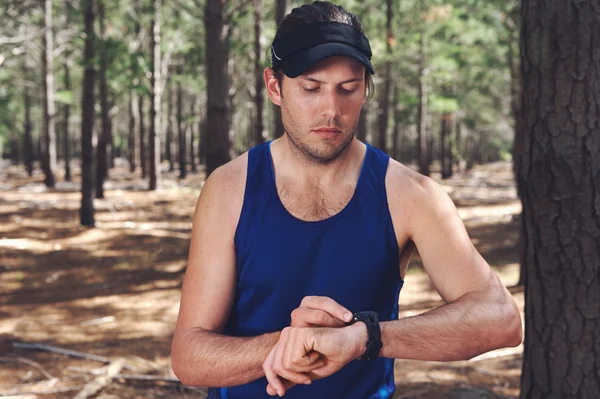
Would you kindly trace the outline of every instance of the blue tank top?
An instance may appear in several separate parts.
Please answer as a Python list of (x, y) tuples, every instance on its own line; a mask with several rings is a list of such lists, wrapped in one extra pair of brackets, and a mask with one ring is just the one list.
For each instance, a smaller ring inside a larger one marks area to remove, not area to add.
[[(368, 145), (354, 194), (345, 208), (335, 215), (320, 221), (303, 221), (290, 214), (280, 201), (276, 187), (269, 142), (250, 149), (248, 158), (247, 179), (242, 210), (234, 238), (237, 268), (236, 295), (224, 333), (233, 336), (256, 336), (281, 330), (290, 325), (292, 311), (299, 306), (304, 297), (314, 295), (330, 297), (353, 312), (370, 310), (378, 312), (381, 322), (397, 319), (399, 294), (403, 284), (399, 271), (399, 250), (388, 207), (385, 180), (389, 157), (378, 149)], [(311, 398), (344, 399), (391, 398), (395, 390), (393, 359), (380, 357), (371, 361), (355, 360), (333, 375), (316, 381), (309, 385), (296, 385), (286, 392), (285, 399)], [(247, 384), (228, 388), (209, 388), (209, 399), (272, 398), (266, 392), (267, 381), (264, 377)]]

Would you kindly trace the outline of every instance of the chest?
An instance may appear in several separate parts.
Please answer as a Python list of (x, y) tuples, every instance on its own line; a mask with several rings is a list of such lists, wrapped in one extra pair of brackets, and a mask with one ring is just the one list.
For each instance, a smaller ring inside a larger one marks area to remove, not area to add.
[(291, 215), (301, 220), (310, 221), (320, 221), (331, 217), (342, 211), (349, 203), (354, 193), (356, 182), (349, 182), (340, 184), (335, 186), (323, 187), (296, 184), (291, 182), (281, 181), (277, 183), (277, 190), (279, 198), (282, 204)]

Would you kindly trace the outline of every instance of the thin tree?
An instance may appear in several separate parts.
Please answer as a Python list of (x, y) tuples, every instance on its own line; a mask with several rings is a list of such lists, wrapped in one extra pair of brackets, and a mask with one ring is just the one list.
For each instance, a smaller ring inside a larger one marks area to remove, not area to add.
[(42, 163), (45, 176), (44, 182), (46, 186), (52, 188), (55, 184), (54, 171), (56, 167), (57, 154), (56, 149), (55, 114), (54, 89), (53, 66), (54, 54), (54, 45), (52, 27), (52, 0), (44, 0), (44, 25), (42, 63), (44, 77), (43, 81), (44, 101), (44, 133)]
[[(68, 102), (64, 104), (63, 113), (63, 147), (65, 167), (65, 181), (70, 182), (71, 180), (71, 173), (70, 162), (71, 158), (70, 153), (70, 136), (69, 132), (70, 110), (70, 103)], [(63, 82), (65, 90), (69, 93), (72, 89), (71, 86), (70, 69), (71, 67), (69, 58), (64, 63), (64, 71)]]
[(418, 90), (419, 102), (417, 114), (417, 126), (418, 136), (417, 153), (419, 168), (419, 172), (424, 175), (429, 176), (430, 172), (429, 165), (427, 131), (427, 113), (428, 91), (426, 72), (426, 61), (425, 57), (426, 45), (426, 36), (425, 29), (423, 26), (420, 36), (419, 58), (418, 73)]
[(179, 178), (184, 180), (187, 176), (186, 139), (186, 126), (184, 126), (183, 115), (183, 91), (181, 82), (182, 68), (180, 65), (178, 68), (177, 95), (176, 114), (178, 137), (178, 150)]
[(378, 142), (378, 146), (382, 151), (387, 152), (387, 135), (389, 116), (390, 95), (392, 83), (391, 70), (392, 43), (394, 39), (393, 34), (392, 25), (393, 15), (392, 0), (386, 0), (386, 49), (387, 59), (385, 63), (385, 68), (383, 86), (381, 93), (378, 125), (379, 129)]
[(172, 153), (173, 141), (173, 100), (172, 79), (168, 79), (167, 84), (167, 123), (165, 145), (165, 158), (169, 164), (169, 170), (170, 172), (174, 171), (174, 158)]
[(96, 198), (104, 198), (103, 184), (108, 174), (108, 168), (110, 125), (108, 94), (108, 84), (106, 79), (107, 59), (107, 54), (105, 20), (105, 13), (104, 0), (97, 0), (97, 9), (100, 31), (100, 37), (98, 82), (99, 90), (101, 118), (102, 123), (98, 139), (96, 151), (97, 158), (96, 163)]
[(135, 137), (137, 113), (137, 101), (135, 93), (133, 89), (129, 89), (129, 100), (128, 109), (129, 113), (128, 136), (128, 159), (130, 167), (130, 172), (134, 173), (136, 166), (136, 141)]
[(264, 142), (263, 129), (264, 131), (263, 118), (263, 88), (264, 84), (263, 77), (263, 70), (261, 60), (261, 56), (262, 54), (260, 41), (261, 31), (261, 0), (254, 0), (254, 57), (255, 79), (255, 94), (254, 98), (255, 104), (254, 127), (253, 126), (254, 140), (254, 146)]
[(94, 207), (93, 203), (94, 195), (94, 173), (93, 164), (94, 160), (93, 147), (94, 100), (94, 82), (95, 76), (94, 63), (94, 4), (93, 0), (83, 0), (82, 5), (84, 16), (85, 26), (84, 30), (85, 38), (84, 56), (83, 60), (84, 64), (84, 72), (82, 96), (81, 140), (82, 146), (81, 152), (82, 172), (82, 182), (81, 186), (82, 194), (82, 199), (80, 213), (80, 221), (83, 226), (94, 226)]
[(442, 179), (448, 179), (451, 175), (452, 166), (450, 154), (451, 150), (450, 145), (451, 128), (452, 120), (452, 113), (448, 112), (444, 112), (441, 116), (440, 125), (441, 125), (440, 132), (441, 149), (440, 154), (440, 162), (442, 170)]
[(150, 36), (151, 40), (150, 48), (152, 53), (151, 62), (151, 75), (150, 79), (151, 91), (151, 99), (149, 141), (149, 190), (156, 190), (160, 184), (160, 134), (159, 130), (161, 126), (161, 95), (160, 91), (161, 75), (160, 22), (161, 24), (160, 15), (161, 0), (152, 0), (152, 20)]
[(27, 53), (23, 53), (23, 95), (25, 116), (24, 121), (24, 138), (23, 149), (25, 166), (29, 176), (32, 176), (33, 172), (33, 144), (32, 133), (31, 110), (31, 100), (29, 76), (29, 69), (27, 65)]
[(204, 15), (207, 63), (206, 68), (207, 94), (207, 117), (206, 126), (207, 130), (206, 157), (206, 172), (207, 176), (218, 167), (228, 162), (230, 158), (229, 127), (229, 89), (228, 62), (229, 52), (227, 39), (230, 27), (226, 12), (224, 8), (225, 2), (221, 0), (206, 0)]
[(195, 151), (196, 145), (195, 136), (196, 138), (194, 118), (195, 120), (195, 112), (196, 98), (193, 94), (189, 96), (190, 110), (189, 123), (186, 125), (189, 126), (190, 137), (189, 141), (190, 159), (191, 172), (196, 172), (197, 169), (196, 164), (196, 155)]
[(600, 398), (600, 216), (600, 167), (598, 155), (600, 148), (600, 74), (598, 68), (598, 28), (600, 24), (600, 10), (595, 2), (530, 0), (521, 8), (521, 56), (524, 150), (519, 176), (523, 209), (525, 245), (525, 336), (520, 398)]
[[(279, 106), (273, 106), (274, 114), (274, 132), (273, 137), (276, 138), (283, 136), (284, 132), (284, 128), (281, 117), (281, 111)], [(277, 27), (279, 26), (285, 17), (286, 13), (287, 1), (285, 0), (275, 0), (276, 4), (275, 21)]]

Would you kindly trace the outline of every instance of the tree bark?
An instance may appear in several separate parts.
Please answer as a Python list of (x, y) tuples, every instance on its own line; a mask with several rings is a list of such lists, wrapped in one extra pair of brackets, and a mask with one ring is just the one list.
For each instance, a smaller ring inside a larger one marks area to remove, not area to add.
[(134, 174), (136, 167), (136, 141), (135, 137), (137, 112), (137, 102), (136, 95), (133, 89), (130, 89), (129, 110), (128, 149), (128, 157), (130, 168), (130, 172)]
[(363, 142), (366, 142), (367, 133), (368, 127), (368, 122), (367, 124), (369, 108), (368, 104), (364, 104), (361, 110), (361, 112), (358, 124), (357, 129), (356, 135), (357, 139)]
[[(69, 132), (70, 110), (70, 104), (64, 104), (64, 120), (63, 147), (65, 167), (65, 181), (70, 182), (71, 180), (70, 157), (70, 136)], [(69, 92), (73, 89), (71, 87), (70, 70), (70, 66), (68, 61), (65, 61), (64, 66), (64, 82), (65, 90)]]
[(29, 69), (26, 60), (26, 52), (23, 55), (23, 80), (24, 110), (25, 114), (24, 123), (24, 142), (23, 149), (25, 166), (28, 174), (31, 178), (33, 171), (33, 143), (32, 134), (31, 111), (31, 102), (29, 74)]
[(93, 0), (83, 0), (82, 5), (85, 21), (84, 74), (82, 96), (81, 140), (82, 184), (81, 183), (82, 196), (80, 214), (80, 223), (84, 226), (94, 226), (94, 206), (93, 202), (94, 194), (94, 173), (93, 134), (94, 112), (94, 81), (95, 77), (94, 62), (94, 5)]
[(195, 146), (196, 148), (195, 135), (196, 137), (194, 125), (195, 126), (194, 120), (195, 118), (195, 111), (196, 99), (194, 95), (190, 95), (189, 98), (190, 106), (190, 110), (189, 123), (186, 123), (187, 126), (189, 126), (189, 144), (188, 144), (190, 152), (190, 163), (191, 171), (195, 173), (197, 169), (195, 160), (196, 160)]
[(441, 144), (440, 159), (442, 170), (442, 179), (448, 179), (452, 174), (452, 159), (450, 153), (451, 153), (450, 138), (451, 133), (450, 129), (452, 121), (452, 113), (443, 113), (441, 117)]
[[(182, 101), (183, 93), (182, 86), (180, 80), (178, 80), (177, 85), (177, 119), (178, 141), (178, 149), (179, 179), (185, 179), (187, 175), (186, 143), (186, 129), (183, 122), (183, 99)], [(179, 71), (179, 75), (181, 75), (181, 71)]]
[(109, 128), (109, 113), (108, 94), (106, 77), (107, 59), (107, 53), (105, 37), (105, 13), (104, 0), (97, 0), (97, 11), (100, 29), (100, 37), (98, 85), (99, 92), (102, 124), (98, 137), (96, 152), (97, 159), (96, 160), (96, 198), (104, 198), (103, 184), (108, 174)]
[[(273, 138), (278, 138), (284, 135), (284, 128), (281, 117), (281, 111), (279, 106), (273, 106), (274, 114), (274, 131)], [(275, 18), (276, 26), (278, 27), (284, 19), (286, 14), (287, 2), (286, 0), (276, 0), (276, 7)]]
[(56, 161), (57, 157), (56, 144), (55, 119), (54, 85), (53, 70), (53, 54), (54, 48), (52, 26), (52, 0), (44, 0), (44, 24), (43, 47), (42, 62), (44, 77), (43, 81), (44, 99), (44, 133), (42, 163), (45, 176), (44, 182), (47, 187), (52, 188), (55, 186), (54, 170), (56, 169)]
[(169, 79), (167, 83), (167, 125), (165, 149), (165, 158), (169, 163), (169, 170), (170, 172), (174, 171), (174, 161), (172, 152), (173, 142), (173, 100), (172, 79)]
[(151, 62), (151, 78), (150, 76), (151, 90), (150, 127), (148, 140), (149, 142), (149, 190), (156, 190), (160, 184), (160, 135), (159, 130), (161, 126), (160, 120), (161, 112), (160, 88), (161, 76), (161, 60), (160, 37), (160, 14), (161, 0), (152, 0), (152, 15), (153, 15), (150, 34), (151, 42), (150, 48), (152, 53)]
[(598, 46), (600, 38), (600, 9), (596, 2), (532, 0), (523, 4), (521, 12), (522, 98), (524, 145), (520, 179), (525, 245), (525, 338), (521, 384), (521, 398), (574, 398), (591, 399), (600, 397), (600, 268), (600, 138), (600, 78)]
[(146, 179), (147, 175), (147, 160), (145, 140), (145, 126), (144, 103), (144, 96), (143, 94), (139, 96), (138, 106), (139, 124), (139, 149), (140, 159), (141, 175), (142, 179)]
[(399, 98), (399, 92), (398, 83), (394, 84), (393, 97), (393, 107), (392, 105), (393, 113), (393, 119), (394, 123), (393, 125), (392, 146), (391, 150), (392, 158), (398, 160), (399, 158), (399, 153), (398, 140), (400, 135), (401, 121), (400, 106), (398, 96)]
[(226, 20), (225, 5), (225, 0), (207, 0), (204, 15), (204, 21), (206, 29), (206, 57), (208, 61), (206, 67), (207, 93), (207, 115), (206, 174), (209, 175), (217, 168), (230, 160), (229, 123), (228, 90), (229, 86), (228, 65), (229, 50), (227, 41), (229, 26)]
[(385, 72), (383, 86), (381, 94), (378, 125), (379, 129), (378, 140), (378, 148), (387, 153), (387, 135), (389, 119), (389, 114), (390, 94), (392, 82), (391, 69), (392, 41), (393, 41), (392, 20), (393, 15), (392, 0), (386, 0), (386, 52), (388, 58), (385, 63)]
[(260, 41), (261, 31), (261, 11), (262, 7), (261, 0), (254, 0), (254, 57), (255, 79), (255, 113), (253, 130), (254, 134), (254, 146), (264, 142), (263, 129), (264, 131), (263, 118), (263, 90), (264, 84), (262, 62), (261, 64), (262, 54)]
[(428, 154), (427, 125), (427, 113), (428, 91), (426, 77), (426, 60), (425, 56), (426, 48), (426, 36), (425, 27), (422, 27), (422, 30), (420, 34), (420, 42), (418, 74), (419, 75), (418, 86), (418, 90), (419, 102), (417, 119), (418, 141), (417, 152), (419, 167), (419, 172), (428, 177), (430, 173)]

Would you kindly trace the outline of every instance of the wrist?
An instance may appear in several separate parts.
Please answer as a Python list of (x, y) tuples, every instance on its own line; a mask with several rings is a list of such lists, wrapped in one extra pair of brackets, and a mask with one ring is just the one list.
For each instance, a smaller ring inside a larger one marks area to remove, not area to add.
[(352, 360), (358, 359), (360, 357), (365, 353), (367, 349), (368, 333), (366, 325), (364, 322), (357, 322), (345, 328), (349, 331), (352, 343), (353, 351), (352, 356)]

